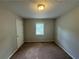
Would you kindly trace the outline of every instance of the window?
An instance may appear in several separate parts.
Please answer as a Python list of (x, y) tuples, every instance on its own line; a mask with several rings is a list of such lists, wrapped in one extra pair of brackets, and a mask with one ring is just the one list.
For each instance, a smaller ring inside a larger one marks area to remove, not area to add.
[(44, 35), (44, 23), (36, 23), (36, 35)]

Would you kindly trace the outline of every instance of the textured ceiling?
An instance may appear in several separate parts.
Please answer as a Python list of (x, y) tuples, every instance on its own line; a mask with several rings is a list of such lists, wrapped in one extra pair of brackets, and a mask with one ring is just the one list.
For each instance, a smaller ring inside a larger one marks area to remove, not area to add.
[(38, 0), (0, 0), (0, 5), (3, 5), (7, 8), (11, 10), (11, 11), (16, 13), (16, 14), (25, 18), (55, 18), (60, 16), (70, 11), (76, 6), (79, 4), (79, 0), (43, 0), (42, 4), (43, 2), (46, 6), (45, 10), (41, 11), (38, 11), (36, 7), (38, 3), (39, 4), (41, 2), (37, 2), (40, 0), (36, 1)]

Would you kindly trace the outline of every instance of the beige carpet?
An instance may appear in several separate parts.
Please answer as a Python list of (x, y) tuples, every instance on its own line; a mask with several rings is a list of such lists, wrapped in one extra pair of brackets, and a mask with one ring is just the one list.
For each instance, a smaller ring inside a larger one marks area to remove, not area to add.
[(13, 55), (11, 59), (71, 59), (64, 51), (55, 44), (53, 43), (25, 43), (14, 55), (14, 57)]

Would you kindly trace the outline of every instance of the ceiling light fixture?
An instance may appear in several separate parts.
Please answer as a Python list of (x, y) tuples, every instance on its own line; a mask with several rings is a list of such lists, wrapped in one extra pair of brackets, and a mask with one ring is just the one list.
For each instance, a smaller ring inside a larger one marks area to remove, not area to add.
[(43, 4), (38, 4), (37, 7), (39, 11), (41, 11), (45, 9), (45, 5)]

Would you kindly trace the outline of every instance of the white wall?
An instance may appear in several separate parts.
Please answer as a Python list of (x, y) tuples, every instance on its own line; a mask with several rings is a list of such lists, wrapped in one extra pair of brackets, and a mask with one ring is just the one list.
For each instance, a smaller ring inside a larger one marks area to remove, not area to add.
[(0, 6), (0, 59), (8, 59), (8, 58), (17, 48), (17, 44), (16, 31), (16, 18), (17, 16), (5, 8), (4, 8)]
[[(24, 22), (24, 32), (25, 42), (52, 42), (53, 40), (53, 28), (54, 30), (53, 25), (53, 20), (51, 19), (25, 19)], [(35, 29), (36, 24), (35, 26), (36, 23), (44, 23), (44, 32), (45, 32), (43, 36), (37, 36), (35, 33), (36, 27)]]
[(24, 35), (23, 30), (23, 20), (17, 17), (16, 19), (16, 23), (17, 35), (17, 42), (18, 48), (24, 43), (24, 39), (23, 41), (24, 37), (23, 33)]
[(69, 13), (66, 14), (58, 19), (56, 23), (56, 31), (57, 29), (56, 34), (57, 35), (56, 38), (57, 36), (56, 40), (57, 44), (58, 44), (65, 49), (65, 51), (69, 54), (75, 59), (79, 59), (79, 7), (76, 8)]

